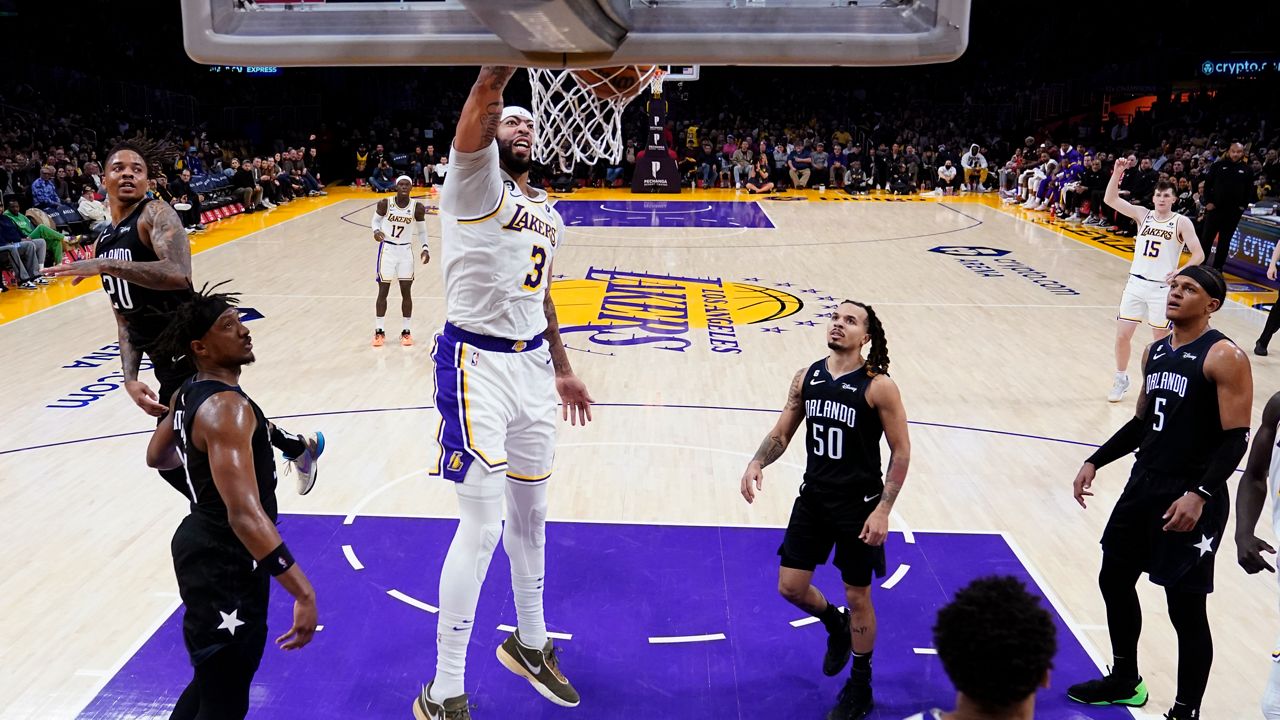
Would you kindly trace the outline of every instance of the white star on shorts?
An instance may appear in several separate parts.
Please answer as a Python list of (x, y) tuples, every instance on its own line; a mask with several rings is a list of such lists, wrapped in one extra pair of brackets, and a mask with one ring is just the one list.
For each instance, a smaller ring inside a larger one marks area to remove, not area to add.
[(1200, 552), (1200, 557), (1202, 557), (1206, 554), (1213, 552), (1212, 542), (1214, 538), (1202, 535), (1202, 540), (1198, 543), (1193, 544), (1192, 547), (1197, 548)]
[(233, 637), (237, 628), (245, 623), (237, 618), (238, 610), (237, 608), (230, 613), (218, 611), (222, 618), (222, 622), (217, 629), (221, 630), (226, 629)]

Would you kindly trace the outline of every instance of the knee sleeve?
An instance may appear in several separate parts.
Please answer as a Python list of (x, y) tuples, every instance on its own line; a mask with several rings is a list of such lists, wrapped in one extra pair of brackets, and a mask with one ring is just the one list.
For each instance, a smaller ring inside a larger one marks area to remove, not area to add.
[(546, 482), (528, 483), (517, 481), (508, 481), (506, 490), (507, 504), (507, 525), (504, 537), (504, 547), (510, 560), (513, 572), (517, 574), (541, 576), (545, 567), (545, 548), (546, 540), (545, 529), (547, 509), (547, 486)]
[[(501, 487), (489, 482), (482, 482), (474, 485), (460, 484), (457, 488), (459, 503), (459, 522), (456, 539), (474, 552), (474, 571), (477, 582), (482, 582), (503, 531), (501, 518), (502, 502)], [(467, 474), (489, 475), (474, 463)]]

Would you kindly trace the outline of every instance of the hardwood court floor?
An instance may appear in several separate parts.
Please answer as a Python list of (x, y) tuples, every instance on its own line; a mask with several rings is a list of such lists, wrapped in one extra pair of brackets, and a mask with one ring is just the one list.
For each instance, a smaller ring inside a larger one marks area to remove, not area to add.
[[(570, 227), (557, 256), (555, 293), (574, 365), (599, 403), (590, 427), (562, 429), (550, 500), (552, 519), (665, 525), (782, 526), (787, 519), (803, 463), (801, 438), (766, 476), (765, 493), (750, 507), (737, 495), (740, 474), (783, 401), (792, 373), (824, 354), (824, 306), (846, 296), (873, 303), (886, 326), (893, 371), (912, 421), (912, 468), (894, 520), (896, 530), (1005, 533), (1084, 645), (1109, 660), (1104, 610), (1095, 584), (1101, 528), (1127, 477), (1128, 460), (1102, 470), (1091, 507), (1082, 512), (1071, 498), (1071, 481), (1083, 458), (1133, 413), (1133, 391), (1122, 404), (1108, 405), (1114, 312), (1128, 267), (1118, 251), (1030, 222), (988, 200), (896, 202), (836, 199), (834, 192), (784, 202), (715, 191), (682, 196), (684, 207), (619, 192), (587, 191), (569, 196), (579, 223)], [(73, 288), (62, 281), (38, 297), (7, 294), (0, 302), (0, 363), (7, 389), (0, 399), (0, 497), (7, 521), (0, 526), (5, 571), (0, 577), (0, 718), (74, 718), (178, 604), (167, 543), (186, 507), (141, 462), (150, 422), (120, 391), (114, 325), (95, 280)], [(280, 511), (291, 514), (451, 517), (456, 509), (451, 487), (424, 474), (435, 457), (429, 354), (432, 335), (444, 318), (438, 265), (421, 268), (414, 286), (416, 346), (371, 348), (374, 247), (366, 224), (376, 195), (341, 190), (270, 214), (235, 219), (196, 239), (195, 282), (227, 280), (262, 317), (251, 322), (258, 362), (244, 372), (244, 388), (287, 429), (324, 429), (330, 444), (315, 493), (300, 499), (282, 475)], [(1275, 576), (1244, 576), (1230, 541), (1222, 543), (1211, 607), (1216, 661), (1203, 714), (1215, 718), (1255, 717), (1277, 624)], [(1142, 581), (1145, 625), (1140, 655), (1153, 698), (1145, 710), (1154, 717), (1172, 705), (1176, 648), (1159, 589)], [(1234, 302), (1216, 315), (1214, 325), (1250, 348), (1264, 315)], [(617, 315), (628, 292), (660, 286), (683, 301), (649, 305), (610, 327), (599, 319), (605, 309)], [(1256, 391), (1254, 425), (1266, 399), (1280, 386), (1280, 361), (1252, 357)], [(386, 323), (394, 338), (400, 313), (394, 289)], [(438, 221), (431, 217), (432, 247), (439, 256)], [(1078, 678), (1055, 676), (1053, 694)], [(435, 565), (420, 568), (434, 582)]]

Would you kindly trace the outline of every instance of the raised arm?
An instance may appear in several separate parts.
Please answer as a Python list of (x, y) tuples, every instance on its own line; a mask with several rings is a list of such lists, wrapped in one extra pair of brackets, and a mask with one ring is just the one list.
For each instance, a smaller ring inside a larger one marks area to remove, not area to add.
[(1104, 192), (1104, 202), (1115, 210), (1139, 223), (1144, 220), (1148, 212), (1146, 208), (1132, 204), (1120, 197), (1119, 192), (1119, 186), (1125, 172), (1129, 167), (1128, 158), (1117, 158), (1113, 169), (1113, 173)]
[(741, 479), (740, 492), (749, 504), (753, 502), (757, 492), (762, 490), (763, 468), (777, 460), (785, 451), (804, 417), (804, 413), (801, 392), (805, 369), (801, 368), (795, 375), (789, 387), (786, 403), (774, 426), (762, 442), (747, 467)]
[(1263, 410), (1261, 423), (1254, 435), (1247, 464), (1238, 486), (1236, 508), (1236, 525), (1235, 534), (1238, 562), (1247, 573), (1254, 574), (1263, 570), (1275, 572), (1274, 567), (1267, 562), (1261, 553), (1276, 553), (1270, 545), (1256, 536), (1255, 529), (1263, 509), (1268, 490), (1267, 484), (1270, 461), (1276, 449), (1277, 426), (1280, 422), (1280, 391), (1271, 397)]
[(294, 624), (290, 631), (276, 641), (285, 649), (297, 649), (311, 641), (317, 621), (314, 590), (306, 576), (290, 555), (273, 523), (262, 507), (257, 485), (251, 439), (258, 422), (247, 400), (236, 393), (222, 392), (213, 396), (198, 409), (191, 442), (198, 448), (203, 446), (208, 455), (214, 483), (227, 508), (229, 524), (236, 536), (258, 563), (274, 576), (295, 599)]
[(878, 412), (891, 453), (880, 502), (864, 525), (860, 538), (867, 544), (873, 546), (881, 545), (887, 536), (889, 515), (905, 481), (910, 461), (910, 442), (907, 418), (898, 387), (890, 377), (881, 375), (874, 378), (868, 390), (868, 403)]
[(494, 140), (504, 105), (502, 92), (517, 68), (506, 66), (483, 66), (461, 111), (452, 146), (462, 152), (474, 152), (485, 148)]

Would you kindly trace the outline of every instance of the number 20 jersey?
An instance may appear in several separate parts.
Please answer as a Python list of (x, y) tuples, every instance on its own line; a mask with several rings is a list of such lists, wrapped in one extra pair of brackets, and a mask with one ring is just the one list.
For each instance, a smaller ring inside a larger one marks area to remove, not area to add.
[(869, 405), (866, 395), (873, 379), (862, 366), (838, 378), (831, 376), (824, 359), (813, 363), (802, 378), (801, 397), (806, 419), (807, 464), (804, 479), (806, 486), (827, 489), (850, 490), (854, 492), (877, 493), (884, 487), (880, 459), (880, 444), (883, 428), (878, 411)]
[(524, 195), (512, 177), (499, 167), (497, 141), (477, 152), (452, 151), (449, 162), (450, 169), (440, 198), (447, 321), (465, 330), (493, 337), (520, 340), (532, 339), (547, 329), (543, 306), (552, 260), (564, 233), (564, 222), (541, 189), (532, 191), (536, 196)]
[[(136, 348), (146, 350), (170, 321), (170, 312), (190, 298), (190, 290), (158, 290), (144, 287), (105, 274), (100, 276), (104, 290), (110, 299), (113, 309), (125, 318), (130, 341)], [(154, 262), (160, 260), (154, 250), (143, 242), (137, 227), (144, 209), (149, 202), (160, 202), (144, 198), (129, 215), (115, 226), (104, 231), (98, 238), (94, 247), (95, 257), (135, 262)]]

